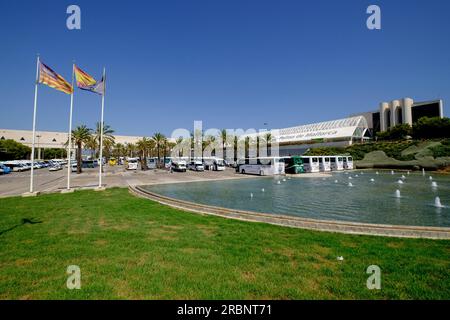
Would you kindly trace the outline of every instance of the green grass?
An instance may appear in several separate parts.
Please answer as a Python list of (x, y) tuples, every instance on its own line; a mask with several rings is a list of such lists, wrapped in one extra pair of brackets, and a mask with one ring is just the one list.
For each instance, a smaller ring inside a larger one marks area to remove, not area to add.
[[(0, 299), (256, 299), (394, 299), (450, 299), (450, 241), (386, 238), (325, 233), (231, 220), (179, 211), (130, 195), (126, 189), (110, 189), (103, 192), (83, 191), (63, 195), (53, 194), (30, 198), (0, 198)], [(372, 264), (379, 265), (382, 271), (382, 290), (367, 290), (365, 269)], [(80, 265), (82, 276), (82, 290), (68, 290), (65, 285), (67, 277), (66, 270), (68, 265)], [(343, 256), (345, 261), (337, 261), (336, 256)]]

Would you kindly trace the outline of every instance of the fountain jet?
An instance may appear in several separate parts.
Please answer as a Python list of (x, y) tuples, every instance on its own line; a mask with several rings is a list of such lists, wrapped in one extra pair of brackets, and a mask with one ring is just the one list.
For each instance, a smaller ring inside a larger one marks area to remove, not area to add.
[(444, 207), (441, 203), (441, 201), (439, 197), (437, 196), (435, 199), (435, 201), (434, 206), (438, 208), (442, 208)]

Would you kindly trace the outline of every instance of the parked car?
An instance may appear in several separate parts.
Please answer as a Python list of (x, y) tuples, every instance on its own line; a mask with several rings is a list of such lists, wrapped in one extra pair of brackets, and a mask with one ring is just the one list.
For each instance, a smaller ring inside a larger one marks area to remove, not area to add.
[(2, 170), (2, 174), (9, 174), (11, 171), (11, 169), (7, 166), (3, 164), (0, 164), (0, 170)]
[(58, 171), (63, 169), (63, 167), (61, 165), (57, 164), (54, 165), (49, 168), (49, 171)]
[(202, 161), (197, 160), (195, 161), (191, 161), (188, 166), (189, 169), (195, 171), (204, 171), (204, 166), (202, 162)]

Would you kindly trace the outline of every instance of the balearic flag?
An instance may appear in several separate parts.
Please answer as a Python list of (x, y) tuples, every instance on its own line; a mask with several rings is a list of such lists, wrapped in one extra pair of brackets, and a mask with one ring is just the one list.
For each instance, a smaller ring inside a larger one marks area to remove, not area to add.
[(75, 67), (75, 74), (77, 85), (77, 87), (83, 90), (84, 90), (96, 93), (102, 95), (104, 94), (104, 79), (102, 78), (100, 82), (98, 82), (91, 76), (76, 66)]
[(46, 85), (50, 87), (63, 92), (67, 94), (72, 94), (73, 90), (72, 86), (61, 76), (49, 67), (43, 63), (39, 61), (39, 78), (38, 82)]

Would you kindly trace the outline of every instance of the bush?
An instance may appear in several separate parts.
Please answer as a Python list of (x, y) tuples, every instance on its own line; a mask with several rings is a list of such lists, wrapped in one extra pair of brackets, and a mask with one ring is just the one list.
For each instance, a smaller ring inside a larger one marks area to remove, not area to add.
[(4, 161), (9, 160), (25, 159), (29, 158), (29, 157), (31, 153), (31, 148), (28, 147), (11, 139), (7, 139), (9, 140), (0, 140), (0, 160)]
[(346, 153), (344, 148), (330, 147), (321, 147), (319, 148), (313, 148), (309, 150), (305, 154), (305, 155), (310, 156), (318, 156), (337, 155), (341, 155), (345, 153)]
[(434, 117), (431, 118), (427, 117), (421, 117), (413, 126), (412, 134), (415, 139), (423, 139), (444, 138), (450, 138), (450, 118), (446, 118)]
[(393, 127), (387, 131), (381, 132), (379, 132), (376, 134), (379, 140), (399, 140), (404, 139), (412, 134), (412, 129), (410, 125), (408, 124), (400, 124)]
[(434, 158), (441, 157), (450, 157), (450, 140), (446, 140), (440, 143), (442, 144), (434, 147), (431, 147), (430, 150), (432, 151), (433, 155)]

